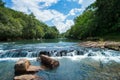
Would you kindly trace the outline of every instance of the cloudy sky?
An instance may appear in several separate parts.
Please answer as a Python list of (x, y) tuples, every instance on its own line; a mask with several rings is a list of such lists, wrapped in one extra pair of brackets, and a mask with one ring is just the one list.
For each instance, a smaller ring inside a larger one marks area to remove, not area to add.
[(6, 7), (8, 7), (15, 10), (25, 12), (23, 13), (30, 14), (31, 12), (36, 16), (37, 20), (38, 18), (39, 20), (44, 22), (50, 26), (51, 26), (55, 25), (57, 28), (61, 33), (66, 31), (66, 30), (70, 29), (71, 25), (75, 24), (74, 23), (73, 21), (76, 16), (80, 15), (84, 11), (86, 7), (95, 1), (96, 0), (2, 0), (6, 3)]

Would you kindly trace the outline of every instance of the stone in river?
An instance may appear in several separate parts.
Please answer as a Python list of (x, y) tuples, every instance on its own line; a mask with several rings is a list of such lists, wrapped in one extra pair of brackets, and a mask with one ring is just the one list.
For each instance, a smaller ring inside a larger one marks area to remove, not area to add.
[(42, 51), (39, 53), (39, 57), (41, 55), (46, 55), (50, 56), (50, 53), (47, 51)]
[(33, 66), (31, 64), (27, 70), (27, 73), (34, 73), (39, 71), (40, 70), (44, 70), (42, 67), (38, 66)]
[(15, 64), (14, 68), (15, 70), (15, 74), (20, 74), (28, 72), (27, 71), (27, 70), (31, 64), (29, 60), (25, 59), (21, 59)]
[(20, 59), (15, 65), (14, 67), (15, 71), (15, 75), (28, 74), (34, 73), (40, 70), (41, 70), (43, 69), (39, 66), (32, 66), (29, 60), (25, 59)]
[(24, 75), (16, 76), (15, 75), (14, 80), (44, 80), (36, 75), (30, 75), (32, 74), (28, 75)]
[(56, 60), (51, 58), (50, 57), (45, 55), (41, 55), (40, 57), (41, 61), (42, 64), (51, 69), (55, 68), (59, 66), (59, 61)]

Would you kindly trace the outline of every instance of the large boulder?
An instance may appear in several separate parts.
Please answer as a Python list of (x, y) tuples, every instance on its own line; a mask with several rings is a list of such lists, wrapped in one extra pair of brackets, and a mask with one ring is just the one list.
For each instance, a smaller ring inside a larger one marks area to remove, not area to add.
[(45, 55), (41, 55), (40, 57), (41, 61), (42, 64), (47, 67), (51, 69), (55, 68), (59, 66), (59, 61), (56, 60), (51, 58), (50, 57)]
[(43, 69), (39, 66), (32, 66), (29, 60), (25, 59), (20, 59), (15, 65), (14, 67), (15, 71), (15, 75), (28, 74), (34, 73), (40, 70), (41, 70)]
[(31, 64), (29, 60), (25, 59), (21, 59), (15, 64), (14, 68), (15, 70), (15, 74), (20, 74), (28, 72), (27, 71), (27, 70)]
[(44, 80), (36, 75), (33, 75), (29, 74), (31, 75), (22, 75), (14, 77), (14, 80)]

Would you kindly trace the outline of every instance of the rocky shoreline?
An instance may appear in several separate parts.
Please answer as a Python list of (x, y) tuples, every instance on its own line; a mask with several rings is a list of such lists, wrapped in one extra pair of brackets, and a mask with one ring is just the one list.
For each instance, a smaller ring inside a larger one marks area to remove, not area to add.
[(82, 42), (78, 45), (85, 47), (89, 47), (98, 48), (106, 48), (114, 50), (120, 51), (120, 42), (110, 41), (84, 41), (86, 42)]

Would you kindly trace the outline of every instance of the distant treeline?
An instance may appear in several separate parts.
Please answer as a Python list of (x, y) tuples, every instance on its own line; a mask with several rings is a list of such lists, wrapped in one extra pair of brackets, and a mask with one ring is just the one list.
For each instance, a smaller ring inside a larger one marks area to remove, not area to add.
[(74, 23), (76, 23), (65, 33), (62, 35), (68, 38), (81, 39), (86, 39), (92, 37), (103, 37), (109, 35), (114, 35), (112, 36), (119, 35), (120, 35), (120, 0), (96, 0), (94, 3), (87, 7), (85, 11), (80, 15), (74, 19)]
[(59, 34), (59, 32), (56, 28), (55, 26), (51, 27), (50, 27), (44, 23), (36, 19), (34, 15), (32, 13), (29, 15), (25, 14), (21, 12), (16, 11), (8, 8), (4, 7), (4, 2), (1, 1), (3, 0), (0, 0), (0, 40), (11, 40), (26, 39), (39, 39), (43, 38), (46, 39), (50, 39), (57, 38)]

